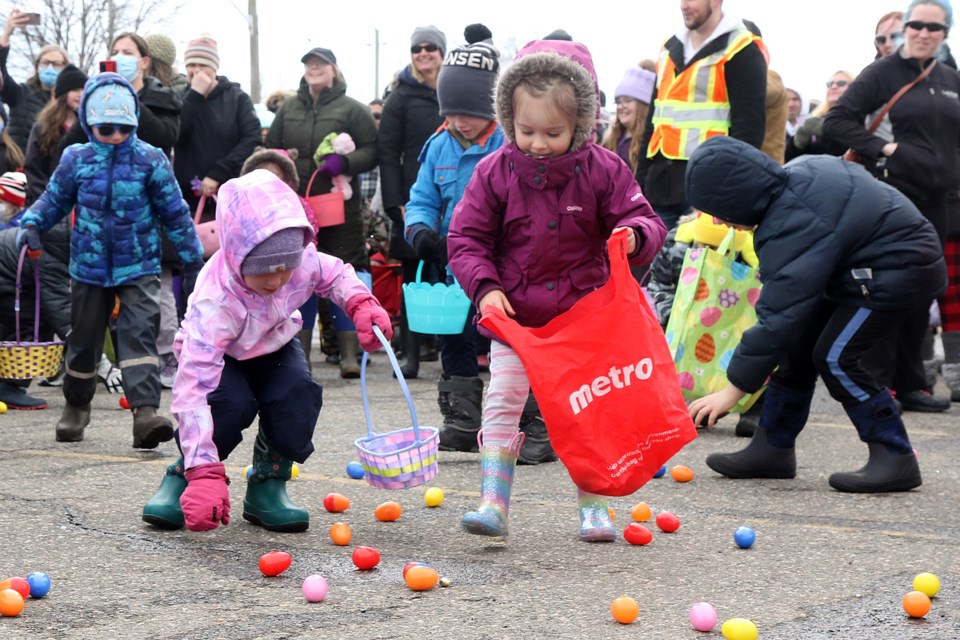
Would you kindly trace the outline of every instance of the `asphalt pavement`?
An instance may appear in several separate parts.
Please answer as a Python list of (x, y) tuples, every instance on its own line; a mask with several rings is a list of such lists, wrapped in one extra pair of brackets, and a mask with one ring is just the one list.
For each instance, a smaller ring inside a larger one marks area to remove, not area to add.
[[(505, 542), (462, 534), (458, 519), (478, 504), (478, 455), (441, 452), (439, 475), (428, 485), (401, 491), (380, 490), (346, 476), (345, 465), (357, 458), (353, 442), (366, 431), (359, 382), (340, 380), (337, 367), (315, 362), (315, 376), (324, 386), (324, 406), (314, 440), (317, 450), (287, 487), (293, 500), (311, 511), (311, 527), (301, 534), (270, 533), (240, 518), (253, 431), (228, 461), (234, 521), (214, 532), (160, 531), (142, 522), (139, 513), (177, 452), (170, 442), (151, 452), (131, 449), (131, 415), (100, 387), (94, 402), (93, 421), (81, 443), (56, 444), (53, 429), (64, 403), (59, 389), (34, 386), (30, 391), (49, 400), (48, 410), (0, 414), (0, 578), (42, 571), (50, 575), (53, 587), (44, 599), (29, 599), (21, 616), (0, 619), (0, 638), (272, 639), (329, 638), (627, 638), (666, 639), (721, 638), (720, 623), (736, 616), (754, 621), (763, 639), (960, 639), (960, 454), (960, 408), (943, 414), (906, 414), (925, 482), (917, 491), (885, 495), (841, 495), (826, 484), (830, 472), (859, 468), (867, 453), (839, 405), (819, 389), (809, 425), (798, 441), (798, 476), (792, 480), (726, 480), (703, 464), (707, 453), (739, 449), (747, 443), (733, 434), (734, 418), (726, 418), (714, 431), (704, 431), (671, 461), (694, 470), (692, 483), (655, 478), (633, 496), (610, 499), (620, 529), (629, 521), (632, 506), (642, 500), (680, 516), (680, 530), (668, 535), (647, 522), (654, 534), (650, 545), (580, 543), (573, 486), (560, 463), (518, 468), (510, 516), (511, 537)], [(410, 426), (408, 409), (383, 353), (376, 355), (369, 376), (374, 428), (381, 432)], [(925, 619), (909, 619), (900, 605), (916, 573), (934, 572), (943, 585)], [(436, 391), (439, 363), (423, 363), (420, 378), (409, 382), (421, 425), (439, 426)], [(416, 593), (405, 586), (401, 569), (410, 561), (430, 564), (450, 585)], [(694, 631), (687, 616), (691, 605), (704, 600), (717, 608), (720, 622), (710, 634)], [(293, 565), (282, 575), (267, 579), (258, 571), (259, 556), (274, 549), (290, 553)], [(639, 618), (627, 626), (612, 620), (610, 602), (624, 594), (639, 602)], [(307, 603), (300, 590), (304, 577), (323, 575), (331, 587), (323, 603)], [(350, 556), (357, 544), (375, 547), (383, 559), (374, 571), (356, 571)], [(387, 500), (399, 501), (405, 511), (397, 522), (376, 521), (374, 507)], [(342, 548), (331, 543), (327, 530), (337, 520), (352, 526), (353, 544)], [(324, 511), (322, 498), (332, 491), (349, 496), (351, 507), (339, 515)], [(732, 532), (742, 524), (756, 530), (756, 544), (740, 550)], [(446, 492), (441, 507), (427, 508), (422, 495), (431, 486)], [(165, 390), (162, 410), (168, 414), (170, 394)]]

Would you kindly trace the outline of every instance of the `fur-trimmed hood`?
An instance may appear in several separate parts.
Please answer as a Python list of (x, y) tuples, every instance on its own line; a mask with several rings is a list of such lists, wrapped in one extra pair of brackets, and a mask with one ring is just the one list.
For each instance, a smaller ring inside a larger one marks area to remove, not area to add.
[(505, 135), (512, 144), (516, 141), (512, 98), (516, 88), (524, 77), (536, 74), (556, 74), (571, 80), (578, 100), (578, 118), (570, 150), (577, 150), (587, 141), (592, 139), (599, 112), (599, 91), (597, 77), (590, 52), (584, 44), (574, 42), (551, 40), (533, 40), (519, 51), (515, 60), (502, 75), (497, 89), (496, 106), (498, 119), (503, 127)]

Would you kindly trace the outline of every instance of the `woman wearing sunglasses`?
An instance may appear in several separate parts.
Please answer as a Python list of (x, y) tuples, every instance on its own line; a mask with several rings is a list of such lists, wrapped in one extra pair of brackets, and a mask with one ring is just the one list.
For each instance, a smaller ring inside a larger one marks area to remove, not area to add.
[(805, 154), (823, 154), (839, 156), (843, 154), (847, 147), (830, 140), (825, 140), (823, 136), (823, 120), (828, 111), (834, 106), (856, 77), (850, 71), (837, 70), (826, 83), (826, 98), (810, 113), (799, 127), (794, 135), (788, 139), (785, 155), (787, 161)]
[(894, 11), (888, 13), (881, 17), (877, 24), (875, 32), (874, 42), (876, 53), (875, 60), (886, 56), (896, 51), (903, 42), (903, 11)]
[[(423, 145), (445, 120), (440, 114), (436, 86), (446, 49), (445, 34), (432, 25), (416, 27), (411, 37), (410, 63), (401, 70), (388, 88), (382, 114), (378, 144), (381, 186), (384, 209), (392, 221), (389, 257), (400, 260), (403, 266), (404, 283), (415, 282), (419, 260), (414, 249), (404, 240), (404, 217), (403, 212), (420, 167), (419, 156)], [(419, 355), (423, 335), (409, 331), (406, 319), (405, 306), (401, 305), (400, 343), (404, 359), (401, 366), (405, 377), (417, 378), (419, 371)]]
[[(952, 8), (946, 0), (912, 0), (904, 17), (903, 43), (897, 52), (877, 60), (861, 72), (824, 120), (824, 135), (830, 140), (859, 152), (867, 169), (878, 178), (902, 191), (935, 227), (942, 243), (948, 238), (950, 211), (948, 195), (958, 189), (958, 154), (960, 150), (960, 74), (937, 59), (953, 23)], [(921, 352), (929, 321), (927, 311), (922, 311), (902, 325), (896, 339), (880, 344), (872, 353), (880, 380), (894, 390), (905, 411), (941, 412), (950, 408), (949, 400), (933, 397), (926, 377)], [(873, 134), (867, 130), (880, 110), (902, 89), (915, 82), (896, 102), (885, 116), (889, 121), (889, 134), (881, 126)], [(959, 340), (947, 355), (946, 361), (960, 362), (960, 344)], [(955, 267), (950, 276), (955, 283), (958, 275)]]

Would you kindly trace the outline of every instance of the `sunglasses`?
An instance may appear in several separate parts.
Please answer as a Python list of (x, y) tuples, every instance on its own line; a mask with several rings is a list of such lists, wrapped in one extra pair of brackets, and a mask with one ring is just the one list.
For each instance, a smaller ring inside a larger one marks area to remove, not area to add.
[(438, 51), (439, 47), (435, 44), (431, 44), (421, 45), (416, 45), (412, 46), (410, 50), (412, 54), (418, 54), (425, 50), (426, 51), (432, 53)]
[(95, 125), (95, 127), (100, 134), (105, 137), (112, 136), (117, 131), (124, 135), (128, 135), (132, 133), (135, 127), (132, 125), (125, 125), (103, 124), (101, 125)]
[(827, 81), (825, 84), (827, 89), (834, 87), (834, 86), (839, 87), (844, 87), (848, 85), (850, 81), (844, 80), (838, 80), (836, 81)]
[(931, 33), (935, 33), (943, 31), (948, 28), (945, 24), (933, 22), (913, 21), (905, 22), (905, 27), (918, 31), (925, 29)]
[(875, 43), (879, 46), (884, 46), (888, 39), (894, 43), (902, 38), (902, 32), (895, 32), (888, 35), (881, 34), (875, 35)]

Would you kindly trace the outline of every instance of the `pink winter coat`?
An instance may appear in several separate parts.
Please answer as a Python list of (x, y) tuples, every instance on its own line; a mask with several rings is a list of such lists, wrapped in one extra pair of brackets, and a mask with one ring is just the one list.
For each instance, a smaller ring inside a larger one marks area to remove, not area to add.
[[(268, 170), (256, 170), (246, 175), (227, 182), (219, 189), (216, 219), (221, 248), (209, 260), (200, 273), (184, 319), (173, 346), (180, 364), (173, 388), (172, 410), (179, 423), (179, 437), (185, 468), (220, 461), (212, 436), (214, 424), (206, 397), (218, 387), (224, 364), (224, 356), (245, 360), (277, 351), (291, 340), (303, 326), (298, 308), (314, 294), (327, 298), (344, 309), (348, 307), (347, 301), (357, 296), (372, 297), (351, 266), (332, 256), (318, 252), (312, 242), (314, 234), (295, 192)], [(264, 297), (245, 286), (239, 267), (251, 249), (280, 229), (303, 227), (305, 244), (301, 266), (294, 271), (290, 281), (271, 297)]]

